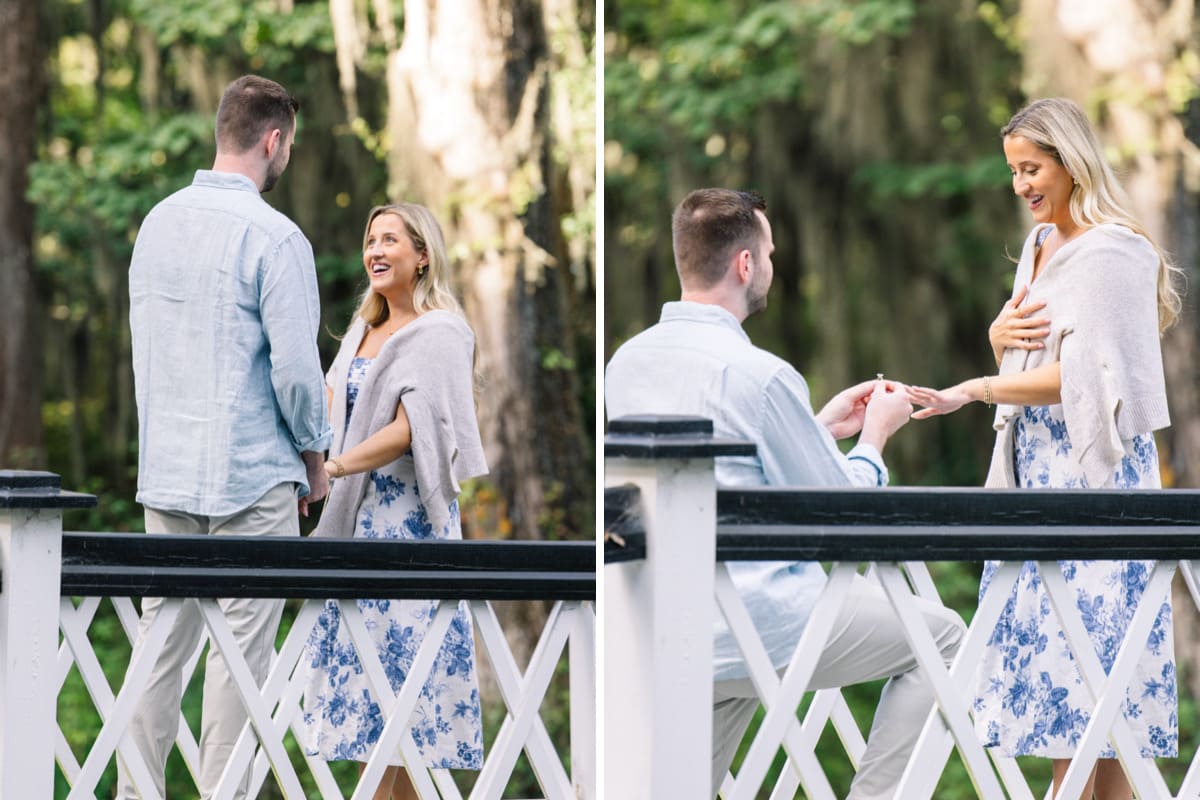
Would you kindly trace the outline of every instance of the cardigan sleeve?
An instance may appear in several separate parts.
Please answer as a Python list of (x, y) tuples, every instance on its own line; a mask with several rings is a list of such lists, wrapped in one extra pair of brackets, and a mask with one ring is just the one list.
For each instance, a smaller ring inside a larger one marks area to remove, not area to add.
[(408, 415), (412, 432), (414, 460), (422, 495), (432, 520), (437, 511), (430, 506), (447, 506), (459, 493), (460, 481), (486, 473), (487, 469), (475, 414), (473, 384), (474, 336), (464, 321), (446, 313), (435, 325), (430, 325), (421, 335), (421, 360), (426, 364), (418, 379), (409, 385), (400, 398)]
[(1062, 338), (1059, 355), (1062, 379), (1062, 404), (1070, 440), (1090, 486), (1099, 487), (1107, 484), (1124, 454), (1123, 440), (1169, 425), (1158, 331), (1157, 302), (1158, 256), (1146, 240), (1131, 233), (1106, 236), (1077, 255), (1071, 277), (1073, 331)]

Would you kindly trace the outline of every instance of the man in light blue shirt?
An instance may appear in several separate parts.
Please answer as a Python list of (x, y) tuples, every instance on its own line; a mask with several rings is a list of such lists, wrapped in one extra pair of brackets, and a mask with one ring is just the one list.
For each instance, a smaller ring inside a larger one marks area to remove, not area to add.
[[(685, 197), (673, 216), (673, 243), (683, 300), (665, 304), (659, 323), (629, 340), (616, 352), (605, 370), (605, 395), (608, 418), (639, 414), (681, 414), (711, 418), (716, 437), (753, 441), (757, 455), (716, 459), (718, 485), (818, 487), (885, 486), (889, 476), (881, 454), (887, 439), (907, 421), (912, 409), (902, 385), (884, 380), (867, 381), (844, 390), (814, 414), (804, 378), (786, 361), (753, 345), (740, 323), (765, 306), (773, 275), (771, 229), (761, 196), (722, 189), (703, 189)], [(856, 799), (891, 798), (932, 700), (893, 611), (878, 585), (860, 578), (838, 619), (809, 688), (826, 688), (890, 677), (849, 797)], [(731, 562), (727, 565), (776, 669), (784, 669), (791, 658), (826, 576), (819, 564), (800, 562)], [(713, 789), (719, 786), (758, 704), (739, 650), (721, 614), (714, 630), (714, 702)], [(927, 622), (948, 661), (956, 650), (965, 629), (957, 615), (937, 604), (922, 603)], [(859, 434), (857, 445), (844, 456), (834, 440)]]
[[(262, 200), (288, 166), (299, 104), (279, 83), (247, 75), (227, 87), (216, 115), (217, 154), (212, 171), (198, 170), (193, 183), (160, 202), (146, 217), (138, 235), (129, 272), (133, 360), (139, 428), (138, 501), (144, 505), (147, 532), (168, 533), (299, 536), (298, 515), (327, 494), (329, 482), (321, 464), (332, 437), (317, 346), (319, 303), (312, 247), (295, 224)], [(182, 667), (205, 631), (197, 606), (189, 601), (181, 610), (128, 729), (163, 796), (165, 763), (178, 730)], [(224, 660), (211, 645), (206, 666), (198, 783), (202, 798), (210, 798), (247, 716)], [(257, 681), (266, 679), (282, 608), (281, 599), (221, 599), (220, 603)], [(145, 598), (135, 658), (162, 603), (161, 598)], [(122, 760), (118, 797), (137, 799), (153, 787), (135, 787)]]

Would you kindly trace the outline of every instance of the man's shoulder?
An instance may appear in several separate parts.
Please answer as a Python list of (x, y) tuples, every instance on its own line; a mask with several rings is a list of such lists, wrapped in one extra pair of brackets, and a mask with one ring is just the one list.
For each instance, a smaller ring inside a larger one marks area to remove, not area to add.
[(719, 360), (735, 371), (764, 383), (770, 380), (782, 370), (793, 371), (792, 366), (781, 357), (752, 343), (748, 338), (731, 329), (683, 320), (668, 320), (659, 322), (635, 335), (622, 344), (613, 355), (610, 364), (619, 363), (625, 359), (633, 359), (644, 353), (655, 353), (656, 357), (687, 359), (690, 352), (707, 359)]
[(276, 244), (295, 236), (307, 243), (307, 239), (296, 223), (286, 215), (272, 206), (258, 193), (216, 187), (207, 184), (193, 183), (179, 189), (156, 204), (147, 217), (147, 222), (161, 216), (168, 218), (178, 214), (183, 214), (195, 220), (197, 212), (211, 214), (213, 224), (231, 224), (244, 227), (265, 237)]

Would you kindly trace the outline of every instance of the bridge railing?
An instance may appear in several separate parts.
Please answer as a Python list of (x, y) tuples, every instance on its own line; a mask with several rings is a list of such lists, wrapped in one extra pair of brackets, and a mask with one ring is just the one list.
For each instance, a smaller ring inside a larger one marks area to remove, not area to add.
[[(481, 659), (488, 658), (505, 714), (468, 798), (501, 798), (523, 751), (544, 798), (595, 798), (595, 559), (591, 542), (437, 542), (325, 540), (62, 532), (61, 511), (95, 504), (93, 497), (60, 491), (57, 475), (0, 471), (0, 753), (0, 797), (54, 797), (55, 761), (72, 798), (92, 798), (104, 772), (121, 757), (144, 798), (157, 796), (145, 762), (125, 731), (172, 620), (185, 603), (198, 603), (210, 639), (223, 653), (249, 716), (223, 777), (216, 797), (231, 797), (244, 776), (250, 775), (252, 798), (271, 779), (284, 798), (306, 798), (301, 773), (326, 799), (345, 796), (328, 765), (321, 759), (289, 755), (288, 744), (296, 740), (306, 673), (301, 664), (304, 648), (327, 598), (336, 598), (384, 718), (383, 732), (350, 796), (369, 797), (393, 754), (400, 752), (421, 799), (464, 797), (448, 771), (424, 768), (407, 724), (460, 599), (469, 602)], [(394, 692), (356, 604), (358, 597), (437, 600), (437, 610), (400, 692)], [(270, 597), (302, 600), (262, 687), (256, 684), (216, 601), (217, 597)], [(88, 634), (103, 598), (109, 598), (129, 643), (137, 636), (138, 611), (131, 597), (167, 597), (140, 656), (128, 665), (117, 689), (108, 680)], [(520, 667), (510, 648), (492, 601), (541, 600), (553, 603), (527, 665)], [(77, 721), (56, 716), (56, 699), (72, 668), (78, 672), (102, 725), (81, 759), (68, 741)], [(553, 678), (565, 668), (569, 682), (569, 753), (557, 751), (540, 713)], [(176, 745), (192, 775), (197, 774), (198, 746), (182, 713)], [(203, 642), (183, 669), (185, 686), (199, 661)]]
[[(808, 799), (836, 797), (814, 748), (827, 723), (834, 726), (853, 766), (864, 751), (864, 738), (839, 690), (816, 692), (802, 720), (796, 714), (833, 619), (847, 596), (851, 579), (863, 564), (885, 592), (936, 698), (895, 796), (904, 800), (932, 798), (953, 750), (957, 750), (980, 798), (1035, 798), (1017, 763), (983, 747), (973, 730), (971, 698), (976, 667), (1025, 561), (1037, 561), (1049, 597), (1096, 706), (1062, 789), (1062, 797), (1078, 797), (1105, 742), (1111, 742), (1139, 798), (1200, 798), (1200, 758), (1192, 762), (1177, 792), (1170, 789), (1153, 760), (1142, 758), (1119, 709), (1162, 602), (1169, 602), (1172, 576), (1179, 568), (1195, 602), (1200, 602), (1193, 559), (1200, 558), (1200, 491), (999, 491), (953, 488), (896, 488), (872, 490), (717, 489), (713, 476), (714, 458), (752, 453), (749, 443), (715, 440), (708, 420), (649, 417), (612, 420), (606, 441), (605, 676), (621, 688), (605, 690), (605, 787), (624, 799), (671, 796), (666, 787), (687, 787), (675, 796), (736, 798), (793, 797), (800, 786)], [(828, 581), (787, 669), (777, 675), (724, 563), (766, 560), (820, 561), (830, 564)], [(1106, 675), (1057, 563), (1059, 559), (1148, 559), (1156, 562), (1126, 637)], [(712, 625), (715, 613), (723, 613), (741, 648), (765, 713), (738, 769), (717, 787), (708, 785), (712, 729)], [(940, 599), (925, 562), (1003, 560), (980, 601), (954, 662), (947, 669), (913, 598)], [(763, 787), (773, 759), (782, 748), (787, 763), (773, 786)]]

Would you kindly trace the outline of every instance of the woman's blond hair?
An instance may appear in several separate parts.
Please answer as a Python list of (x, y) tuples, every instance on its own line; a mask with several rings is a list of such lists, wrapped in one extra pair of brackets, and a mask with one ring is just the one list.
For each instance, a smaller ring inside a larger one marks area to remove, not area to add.
[(1105, 159), (1099, 142), (1083, 110), (1073, 101), (1063, 98), (1048, 98), (1033, 101), (1016, 113), (1000, 132), (1002, 137), (1021, 136), (1052, 157), (1067, 170), (1075, 182), (1069, 202), (1069, 210), (1073, 221), (1084, 228), (1109, 223), (1120, 224), (1147, 239), (1159, 257), (1158, 290), (1158, 313), (1160, 334), (1176, 321), (1182, 306), (1181, 297), (1174, 284), (1183, 271), (1173, 264), (1168, 254), (1157, 245), (1130, 211), (1128, 198)]

